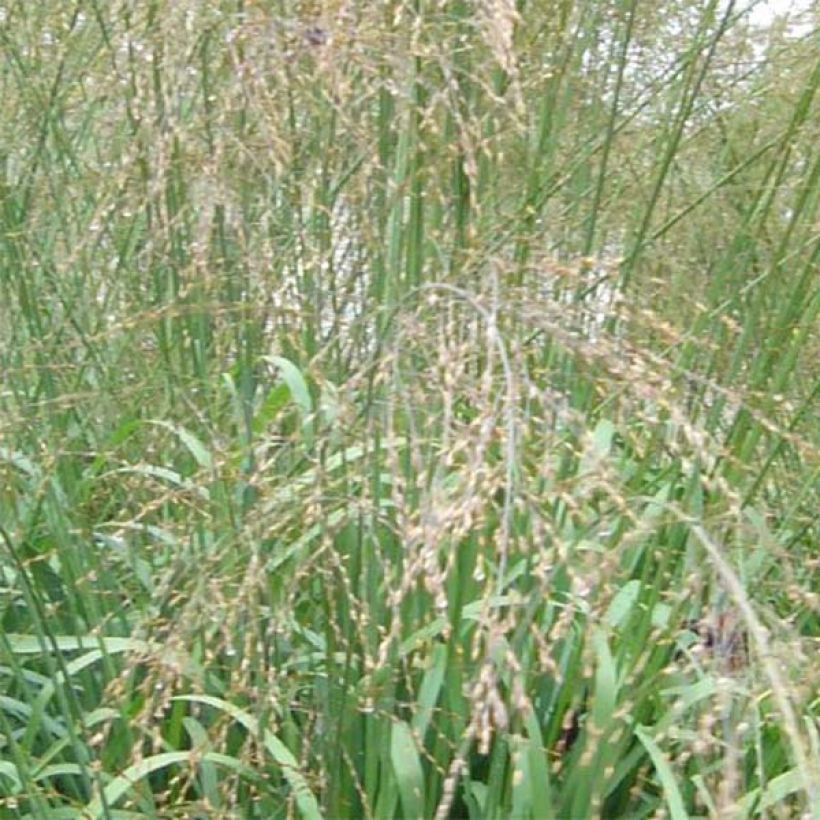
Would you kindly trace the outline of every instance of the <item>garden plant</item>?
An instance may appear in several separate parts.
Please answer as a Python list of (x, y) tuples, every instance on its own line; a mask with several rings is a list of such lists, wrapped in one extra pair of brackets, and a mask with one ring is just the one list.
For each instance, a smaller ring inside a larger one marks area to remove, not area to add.
[(820, 322), (820, 38), (816, 5), (760, 28), (736, 0), (110, 0), (9, 0), (0, 7), (0, 775), (2, 818), (485, 818), (820, 817), (820, 523)]

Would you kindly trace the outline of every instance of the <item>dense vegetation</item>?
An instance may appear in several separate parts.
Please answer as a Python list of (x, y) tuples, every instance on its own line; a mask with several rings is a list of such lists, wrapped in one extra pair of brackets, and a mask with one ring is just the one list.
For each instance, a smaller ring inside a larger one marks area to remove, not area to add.
[(504, 818), (820, 816), (818, 612), (820, 201), (817, 16), (756, 31), (736, 2), (603, 0), (404, 0), (325, 2), (29, 0), (0, 8), (0, 612), (0, 811), (3, 817)]

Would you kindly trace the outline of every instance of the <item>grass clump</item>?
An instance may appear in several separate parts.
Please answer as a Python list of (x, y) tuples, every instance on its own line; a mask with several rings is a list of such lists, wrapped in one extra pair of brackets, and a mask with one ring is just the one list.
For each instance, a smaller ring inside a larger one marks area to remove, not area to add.
[(0, 620), (0, 807), (11, 817), (482, 817), (811, 816), (818, 815), (817, 530), (818, 191), (816, 19), (757, 31), (735, 3), (669, 4), (446, 2), (60, 4), (46, 1), (0, 14), (4, 124), (0, 126)]

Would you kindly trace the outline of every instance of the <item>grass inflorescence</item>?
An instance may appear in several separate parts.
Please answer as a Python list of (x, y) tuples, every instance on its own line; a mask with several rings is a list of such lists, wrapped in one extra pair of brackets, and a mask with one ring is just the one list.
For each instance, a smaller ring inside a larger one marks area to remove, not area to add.
[(506, 818), (819, 816), (818, 639), (818, 203), (816, 11), (795, 28), (753, 29), (738, 4), (390, 0), (363, 2), (39, 2), (0, 7), (0, 307), (0, 812), (10, 817)]

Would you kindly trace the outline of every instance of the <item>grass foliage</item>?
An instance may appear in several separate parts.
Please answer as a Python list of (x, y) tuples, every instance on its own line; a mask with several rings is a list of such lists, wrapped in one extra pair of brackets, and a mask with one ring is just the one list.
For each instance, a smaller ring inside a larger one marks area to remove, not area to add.
[(818, 310), (820, 164), (816, 11), (800, 29), (753, 30), (735, 2), (386, 0), (382, 2), (39, 0), (3, 4), (0, 20), (0, 598), (0, 809), (5, 817), (506, 818), (820, 816), (818, 617)]

